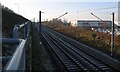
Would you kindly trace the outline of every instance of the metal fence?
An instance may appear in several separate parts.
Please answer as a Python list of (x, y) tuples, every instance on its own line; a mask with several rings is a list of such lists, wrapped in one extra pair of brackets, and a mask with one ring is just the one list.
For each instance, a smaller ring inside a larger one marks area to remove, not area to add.
[(29, 42), (30, 29), (31, 27), (31, 22), (29, 21), (27, 22), (26, 22), (20, 25), (15, 25), (13, 29), (13, 38), (2, 38), (1, 41), (2, 39), (2, 44), (12, 44), (13, 45), (14, 44), (16, 48), (15, 49), (12, 55), (10, 56), (6, 56), (8, 57), (4, 56), (2, 58), (3, 63), (5, 61), (3, 60), (9, 59), (7, 62), (7, 63), (3, 69), (3, 71), (12, 71), (10, 70), (19, 71), (17, 70), (24, 71), (25, 69), (26, 61), (25, 57), (26, 58), (25, 54), (26, 46), (27, 45), (31, 44)]

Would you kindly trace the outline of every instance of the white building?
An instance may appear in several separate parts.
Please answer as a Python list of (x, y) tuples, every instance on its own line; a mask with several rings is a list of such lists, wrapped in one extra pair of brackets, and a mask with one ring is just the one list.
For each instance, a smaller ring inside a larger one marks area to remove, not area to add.
[(112, 21), (106, 21), (92, 20), (77, 20), (77, 25), (75, 25), (83, 29), (90, 29), (101, 32), (111, 32), (111, 29)]
[(84, 27), (99, 28), (110, 28), (112, 24), (112, 21), (105, 21), (93, 20), (77, 20), (77, 26)]

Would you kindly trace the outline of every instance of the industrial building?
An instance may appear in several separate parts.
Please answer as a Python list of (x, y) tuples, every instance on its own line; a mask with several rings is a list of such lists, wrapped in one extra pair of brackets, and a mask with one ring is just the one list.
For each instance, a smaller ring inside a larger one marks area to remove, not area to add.
[(97, 28), (101, 28), (106, 27), (107, 28), (111, 27), (112, 23), (112, 21), (105, 21), (93, 20), (78, 20), (77, 22), (77, 26), (84, 27), (88, 27)]
[(93, 20), (77, 20), (77, 27), (79, 27), (85, 29), (92, 29), (96, 30), (101, 31), (109, 30), (109, 32), (112, 24), (112, 21), (107, 21)]

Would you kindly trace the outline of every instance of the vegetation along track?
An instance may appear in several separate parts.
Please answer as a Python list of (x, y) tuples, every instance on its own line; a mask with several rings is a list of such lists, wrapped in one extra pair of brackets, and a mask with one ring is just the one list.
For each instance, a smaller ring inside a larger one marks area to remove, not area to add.
[[(84, 51), (79, 48), (74, 44), (70, 43), (70, 40), (69, 42), (65, 41), (67, 39), (63, 37), (63, 38), (56, 36), (59, 35), (60, 34), (55, 33), (53, 34), (52, 30), (43, 26), (41, 27), (43, 27), (42, 30), (42, 34), (45, 40), (46, 40), (50, 47), (54, 52), (54, 55), (55, 53), (61, 62), (64, 68), (65, 66), (66, 70), (71, 71), (92, 71), (92, 70), (96, 71), (100, 71), (111, 72), (119, 70), (117, 66), (117, 68), (112, 66), (115, 66), (110, 64), (109, 64), (104, 61), (103, 61), (99, 59), (97, 59), (99, 58), (94, 56), (96, 55), (92, 55), (87, 52)], [(115, 62), (113, 63), (119, 64), (117, 61), (117, 63)], [(56, 34), (57, 34), (57, 35), (53, 35)], [(110, 60), (112, 61), (111, 58)]]

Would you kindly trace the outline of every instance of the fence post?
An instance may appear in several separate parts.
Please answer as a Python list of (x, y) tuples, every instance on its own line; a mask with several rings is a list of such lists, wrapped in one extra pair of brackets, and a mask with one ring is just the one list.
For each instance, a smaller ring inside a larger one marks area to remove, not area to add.
[(19, 37), (19, 33), (18, 30), (19, 32), (19, 28), (16, 24), (13, 30), (13, 38), (18, 38)]

